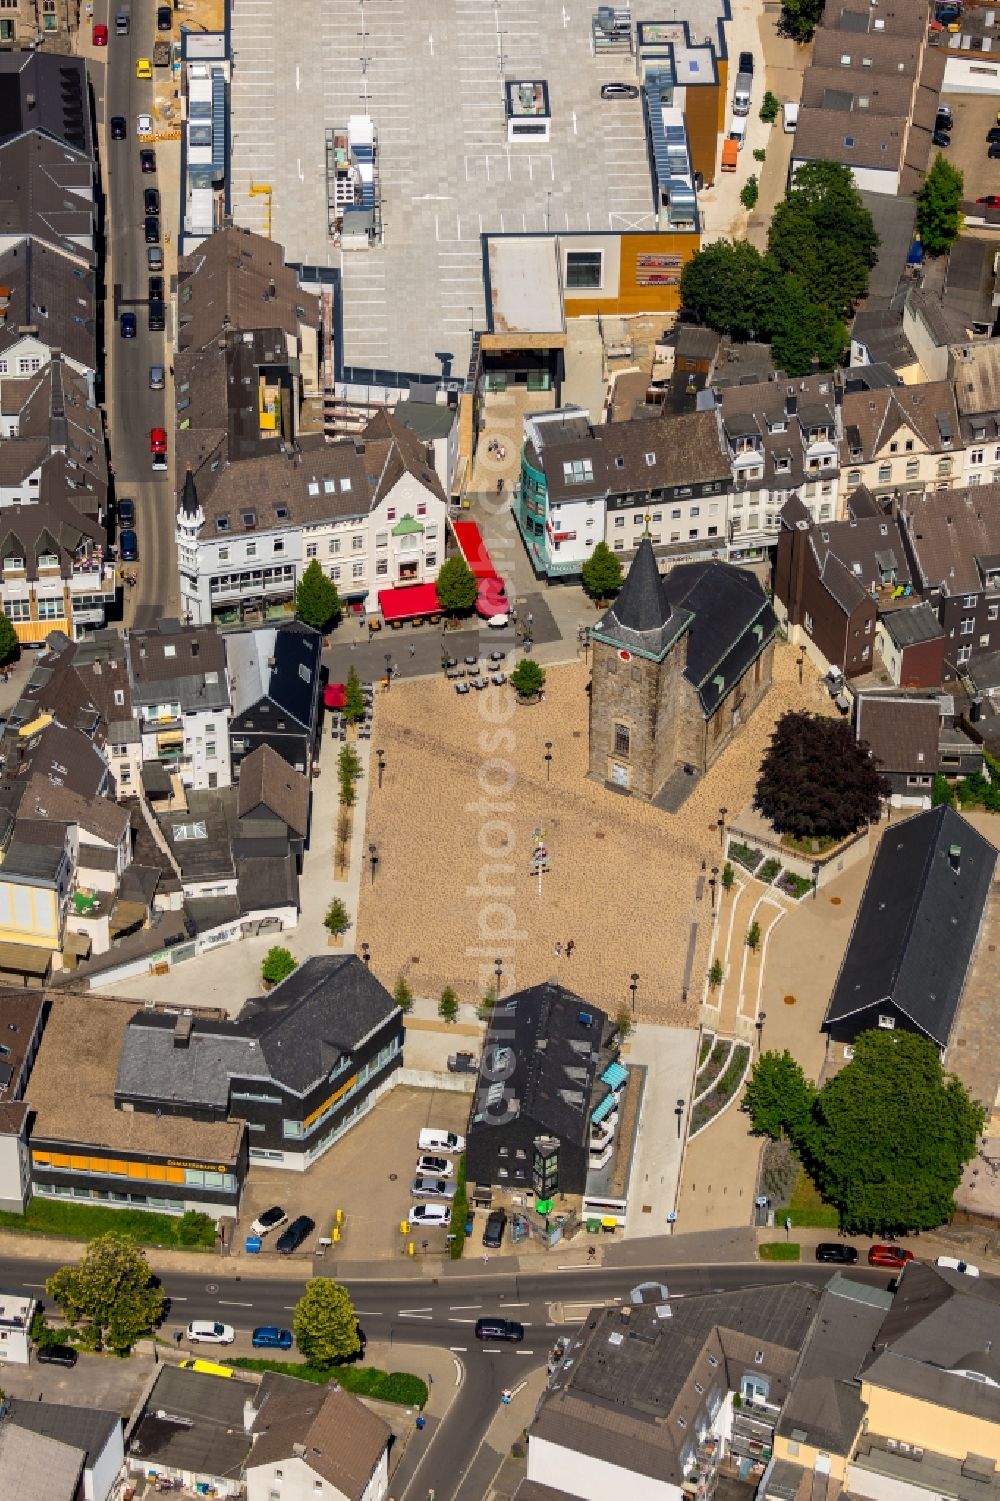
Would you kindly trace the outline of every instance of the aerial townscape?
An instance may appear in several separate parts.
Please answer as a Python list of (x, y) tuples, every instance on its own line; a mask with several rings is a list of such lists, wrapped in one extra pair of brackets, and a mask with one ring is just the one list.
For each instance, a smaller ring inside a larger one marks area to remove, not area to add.
[(1000, 1501), (1000, 8), (991, 0), (589, 0), (0, 0), (0, 1501), (907, 1501)]

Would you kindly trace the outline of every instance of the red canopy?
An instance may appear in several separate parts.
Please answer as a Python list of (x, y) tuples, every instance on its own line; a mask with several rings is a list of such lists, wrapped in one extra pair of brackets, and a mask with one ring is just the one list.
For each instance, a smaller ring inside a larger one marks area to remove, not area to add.
[(475, 608), (478, 615), (486, 620), (498, 615), (509, 615), (507, 601), (494, 596), (481, 596), (477, 599)]
[(486, 578), (495, 575), (495, 569), (477, 524), (470, 521), (451, 521), (452, 530), (460, 550), (470, 569), (477, 578)]
[(346, 686), (341, 683), (329, 683), (324, 691), (324, 704), (327, 709), (339, 709), (344, 707), (346, 703)]
[(379, 606), (386, 621), (411, 619), (420, 616), (441, 613), (435, 583), (429, 583), (378, 591)]

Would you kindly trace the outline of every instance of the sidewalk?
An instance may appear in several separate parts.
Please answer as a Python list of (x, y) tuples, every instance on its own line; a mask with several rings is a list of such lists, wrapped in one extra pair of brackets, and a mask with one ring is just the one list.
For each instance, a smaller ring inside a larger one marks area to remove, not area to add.
[[(473, 1460), (462, 1477), (455, 1491), (455, 1501), (483, 1501), (495, 1495), (494, 1483), (504, 1463), (509, 1460), (519, 1478), (523, 1478), (527, 1466), (524, 1460), (511, 1461), (511, 1448), (516, 1442), (521, 1441), (533, 1418), (538, 1402), (547, 1382), (546, 1367), (542, 1365), (535, 1368), (511, 1390), (513, 1396), (506, 1406), (498, 1398), (498, 1408)], [(511, 1487), (505, 1489), (505, 1494), (513, 1491)]]

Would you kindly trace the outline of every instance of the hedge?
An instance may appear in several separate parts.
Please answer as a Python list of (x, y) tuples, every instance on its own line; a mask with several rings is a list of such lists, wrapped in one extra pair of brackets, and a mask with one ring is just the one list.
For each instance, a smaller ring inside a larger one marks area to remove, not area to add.
[(259, 1372), (273, 1371), (287, 1376), (317, 1384), (325, 1384), (332, 1381), (356, 1395), (390, 1402), (400, 1405), (423, 1408), (428, 1398), (428, 1387), (421, 1378), (407, 1372), (385, 1372), (373, 1367), (359, 1366), (315, 1367), (305, 1363), (241, 1357), (226, 1360), (225, 1364), (237, 1369)]

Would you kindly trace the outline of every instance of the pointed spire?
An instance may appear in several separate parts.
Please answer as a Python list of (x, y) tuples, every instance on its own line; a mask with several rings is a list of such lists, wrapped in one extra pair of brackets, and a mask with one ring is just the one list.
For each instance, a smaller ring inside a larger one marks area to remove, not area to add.
[(185, 516), (193, 517), (197, 515), (199, 507), (191, 464), (188, 464), (180, 504), (180, 510)]
[(647, 533), (640, 541), (635, 558), (610, 611), (620, 626), (640, 633), (659, 631), (671, 615), (671, 606), (667, 597), (664, 581), (659, 572), (650, 538)]

